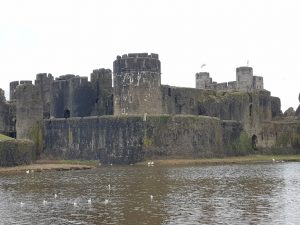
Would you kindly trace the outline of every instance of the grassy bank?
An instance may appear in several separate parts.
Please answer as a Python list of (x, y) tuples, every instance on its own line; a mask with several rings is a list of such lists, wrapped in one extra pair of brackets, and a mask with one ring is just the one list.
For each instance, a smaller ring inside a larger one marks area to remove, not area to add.
[(30, 173), (48, 171), (57, 171), (76, 170), (81, 170), (97, 168), (95, 167), (100, 164), (99, 163), (98, 161), (78, 160), (39, 160), (34, 163), (35, 164), (17, 166), (11, 167), (0, 167), (0, 173)]
[(0, 141), (5, 140), (14, 140), (14, 139), (5, 135), (1, 134), (0, 135)]
[[(210, 158), (188, 159), (165, 159), (153, 160), (155, 165), (212, 165), (233, 164), (246, 164), (265, 163), (269, 163), (278, 162), (300, 162), (300, 155), (251, 155), (247, 156), (232, 157), (218, 158)], [(137, 163), (137, 165), (147, 165), (150, 160), (149, 161), (145, 161)]]
[[(251, 155), (249, 156), (230, 157), (220, 158), (210, 158), (188, 159), (166, 159), (150, 160), (141, 162), (134, 164), (137, 166), (147, 166), (149, 161), (153, 161), (155, 166), (181, 166), (204, 165), (214, 165), (237, 164), (247, 164), (266, 163), (289, 162), (300, 162), (300, 155)], [(99, 161), (93, 160), (37, 160), (34, 164), (26, 165), (11, 167), (0, 167), (0, 173), (15, 172), (24, 172), (28, 171), (33, 172), (39, 172), (52, 170), (56, 171), (73, 170), (90, 169), (95, 168), (99, 166)]]
[(43, 164), (58, 164), (75, 165), (84, 165), (93, 166), (97, 166), (99, 165), (99, 161), (97, 160), (38, 160), (34, 163), (42, 165)]

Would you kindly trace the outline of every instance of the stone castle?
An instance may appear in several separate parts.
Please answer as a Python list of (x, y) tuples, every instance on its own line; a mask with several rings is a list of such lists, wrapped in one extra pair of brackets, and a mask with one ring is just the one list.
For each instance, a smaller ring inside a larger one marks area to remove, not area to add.
[(39, 154), (44, 157), (76, 159), (98, 159), (105, 163), (131, 163), (151, 157), (204, 156), (219, 156), (241, 154), (241, 150), (246, 144), (250, 144), (249, 150), (268, 149), (299, 149), (298, 137), (300, 129), (299, 120), (287, 121), (282, 117), (280, 98), (272, 97), (269, 91), (263, 89), (263, 77), (253, 75), (253, 69), (247, 66), (236, 68), (236, 81), (225, 83), (214, 83), (208, 72), (195, 73), (196, 88), (187, 88), (175, 87), (161, 84), (161, 64), (158, 54), (138, 53), (118, 56), (113, 63), (113, 72), (109, 69), (101, 69), (93, 70), (89, 81), (87, 77), (82, 77), (69, 74), (55, 78), (50, 74), (45, 73), (37, 74), (34, 84), (30, 81), (15, 81), (10, 83), (10, 101), (6, 101), (2, 90), (0, 94), (0, 133), (21, 139), (31, 139), (39, 144)]
[(196, 74), (196, 88), (201, 89), (210, 89), (220, 91), (234, 91), (251, 92), (255, 90), (263, 90), (263, 77), (259, 76), (253, 76), (253, 70), (252, 68), (247, 66), (248, 67), (240, 67), (236, 69), (236, 81), (227, 82), (221, 83), (213, 82), (208, 72), (201, 72)]

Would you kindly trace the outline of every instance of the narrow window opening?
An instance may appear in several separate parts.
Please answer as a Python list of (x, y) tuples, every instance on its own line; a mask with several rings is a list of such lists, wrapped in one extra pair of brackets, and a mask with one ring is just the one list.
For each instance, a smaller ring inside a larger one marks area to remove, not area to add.
[(252, 104), (250, 104), (249, 107), (249, 115), (251, 118), (252, 114)]
[(171, 96), (171, 88), (168, 88), (168, 96)]

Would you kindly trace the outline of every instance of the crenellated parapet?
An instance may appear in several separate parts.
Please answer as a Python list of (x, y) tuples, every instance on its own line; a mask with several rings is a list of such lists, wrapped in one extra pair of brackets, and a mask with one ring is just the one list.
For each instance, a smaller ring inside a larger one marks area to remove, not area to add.
[(264, 88), (263, 81), (263, 77), (259, 76), (254, 76), (253, 73), (253, 67), (244, 66), (236, 68), (236, 81), (234, 81), (219, 83), (213, 81), (208, 72), (204, 72), (196, 73), (196, 88), (199, 89), (206, 89), (218, 91), (234, 91), (251, 92), (257, 90), (263, 90)]
[(117, 59), (114, 61), (113, 66), (113, 70), (114, 74), (120, 74), (124, 72), (137, 72), (146, 71), (158, 73), (161, 73), (161, 66), (158, 54), (150, 53), (152, 54), (144, 53), (133, 53), (129, 54), (125, 54), (121, 56), (117, 56)]
[(95, 87), (100, 89), (105, 88), (111, 88), (112, 86), (112, 72), (110, 69), (100, 68), (101, 69), (97, 69), (93, 70), (93, 71), (90, 76), (91, 78), (91, 82)]

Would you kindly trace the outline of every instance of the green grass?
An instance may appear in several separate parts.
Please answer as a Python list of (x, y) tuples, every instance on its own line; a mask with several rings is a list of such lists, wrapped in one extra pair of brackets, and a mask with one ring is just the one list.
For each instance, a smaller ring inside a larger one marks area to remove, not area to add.
[(0, 141), (3, 140), (15, 140), (15, 139), (2, 134), (0, 134)]
[[(274, 158), (276, 160), (274, 161), (296, 162), (300, 162), (300, 155), (249, 155), (247, 156), (230, 157), (218, 158), (198, 158), (178, 159), (174, 159), (152, 160), (150, 161), (154, 161), (156, 165), (209, 165), (230, 164), (245, 164), (266, 163), (272, 163)], [(143, 161), (145, 162), (140, 162), (136, 164), (138, 165), (142, 165), (147, 164), (148, 161)]]
[(35, 162), (38, 164), (62, 164), (83, 165), (95, 166), (99, 165), (99, 161), (97, 160), (39, 160)]

